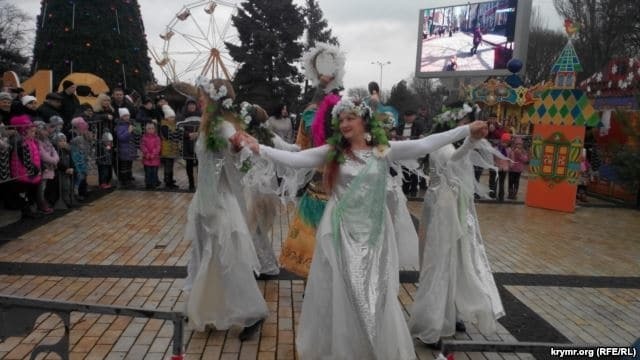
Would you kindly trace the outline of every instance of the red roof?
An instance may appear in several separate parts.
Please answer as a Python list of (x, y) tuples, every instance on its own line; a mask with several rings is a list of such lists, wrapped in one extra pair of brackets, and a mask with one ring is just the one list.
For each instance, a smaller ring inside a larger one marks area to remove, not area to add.
[(640, 58), (624, 58), (612, 59), (601, 72), (597, 72), (587, 79), (580, 83), (580, 88), (586, 91), (588, 97), (625, 97), (632, 96), (640, 91)]

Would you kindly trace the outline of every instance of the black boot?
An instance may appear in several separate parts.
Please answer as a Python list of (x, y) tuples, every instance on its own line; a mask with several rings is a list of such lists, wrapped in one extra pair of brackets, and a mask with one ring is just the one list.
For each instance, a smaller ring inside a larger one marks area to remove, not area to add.
[(245, 327), (241, 333), (239, 335), (239, 340), (241, 341), (245, 341), (252, 337), (260, 328), (264, 321), (264, 319), (260, 320), (254, 324), (248, 327)]
[(455, 326), (456, 332), (466, 332), (466, 327), (463, 321), (462, 320), (458, 320), (457, 322), (456, 320)]
[(22, 217), (25, 218), (37, 219), (42, 217), (42, 214), (39, 213), (32, 210), (30, 206), (27, 206), (22, 209)]
[(193, 173), (187, 173), (188, 177), (189, 188), (189, 192), (195, 192), (195, 182), (194, 178)]
[(175, 180), (173, 178), (173, 173), (170, 173), (166, 175), (164, 179), (165, 187), (168, 189), (175, 189), (179, 187), (175, 184)]
[(437, 342), (433, 343), (425, 343), (425, 345), (429, 348), (436, 350), (440, 350), (442, 347), (442, 341), (440, 338)]

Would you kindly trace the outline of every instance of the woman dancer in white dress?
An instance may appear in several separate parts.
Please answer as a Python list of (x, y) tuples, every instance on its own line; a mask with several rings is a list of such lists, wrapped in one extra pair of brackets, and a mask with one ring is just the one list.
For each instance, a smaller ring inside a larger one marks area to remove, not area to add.
[[(449, 144), (430, 154), (429, 160), (430, 172), (430, 185), (425, 197), (421, 221), (420, 238), (421, 269), (419, 286), (410, 312), (409, 326), (412, 336), (436, 349), (440, 347), (440, 338), (454, 335), (457, 327), (456, 321), (462, 320), (475, 323), (483, 334), (490, 334), (496, 331), (497, 319), (503, 316), (504, 312), (485, 251), (474, 203), (474, 193), (483, 193), (476, 187), (473, 166), (493, 167), (492, 159), (496, 152), (487, 141), (468, 138), (458, 149)], [(436, 133), (450, 129), (450, 125), (441, 123), (436, 126)], [(461, 110), (464, 117), (458, 125), (466, 123), (468, 110)]]
[(380, 125), (370, 117), (370, 110), (362, 104), (357, 105), (345, 98), (334, 109), (333, 126), (336, 132), (327, 145), (295, 153), (278, 150), (259, 144), (254, 140), (248, 139), (250, 148), (262, 156), (293, 167), (312, 168), (325, 164), (325, 181), (332, 194), (318, 228), (316, 246), (304, 299), (296, 343), (301, 359), (415, 359), (415, 353), (412, 340), (397, 296), (399, 289), (398, 251), (391, 218), (386, 201), (390, 161), (420, 157), (444, 145), (462, 139), (471, 133), (480, 137), (486, 135), (486, 125), (480, 122), (419, 140), (389, 143)]
[[(270, 236), (277, 210), (280, 206), (279, 191), (269, 191), (273, 189), (281, 190), (277, 187), (277, 179), (275, 174), (270, 173), (268, 178), (262, 180), (267, 182), (269, 186), (251, 183), (250, 179), (243, 179), (244, 191), (247, 207), (247, 223), (251, 232), (256, 251), (260, 264), (260, 274), (277, 275), (280, 271), (277, 259), (273, 249)], [(246, 132), (256, 138), (259, 143), (271, 146), (282, 150), (295, 152), (301, 150), (298, 145), (288, 143), (264, 124), (268, 118), (267, 112), (258, 105), (242, 102), (240, 115), (247, 125)]]
[(241, 180), (237, 177), (236, 160), (229, 143), (239, 136), (235, 126), (239, 125), (237, 116), (229, 110), (234, 97), (233, 89), (228, 81), (218, 80), (211, 81), (199, 77), (197, 85), (203, 110), (199, 136), (195, 147), (199, 165), (197, 190), (189, 207), (185, 236), (192, 243), (192, 255), (188, 265), (188, 275), (185, 286), (187, 292), (186, 311), (190, 327), (202, 332), (208, 324), (219, 330), (226, 330), (233, 326), (245, 327), (239, 338), (244, 340), (257, 330), (268, 314), (268, 308), (253, 275), (260, 267), (242, 208), (242, 200), (235, 194), (242, 194), (235, 188)]

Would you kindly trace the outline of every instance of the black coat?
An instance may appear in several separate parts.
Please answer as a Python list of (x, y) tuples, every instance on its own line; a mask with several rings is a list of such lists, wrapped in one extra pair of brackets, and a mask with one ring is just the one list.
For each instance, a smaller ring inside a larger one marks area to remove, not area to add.
[(115, 112), (115, 116), (119, 119), (119, 110), (117, 109), (124, 107), (128, 109), (130, 114), (130, 119), (135, 119), (136, 117), (137, 110), (135, 107), (135, 105), (125, 98), (122, 104), (118, 105), (116, 104), (115, 100), (112, 100), (112, 106)]
[(177, 123), (177, 127), (182, 128), (183, 130), (183, 157), (186, 159), (195, 159), (195, 140), (191, 140), (190, 134), (199, 131), (201, 112), (199, 111), (194, 112), (186, 112), (181, 115), (181, 121)]
[(58, 94), (63, 97), (61, 109), (59, 111), (64, 121), (66, 127), (70, 128), (70, 123), (73, 117), (80, 106), (79, 100), (75, 94), (70, 95), (63, 91)]
[(74, 164), (72, 159), (71, 154), (69, 149), (65, 149), (57, 148), (57, 152), (59, 156), (59, 161), (57, 165), (58, 172), (59, 171), (64, 172), (69, 169), (73, 169), (74, 168)]
[(32, 110), (28, 108), (20, 103), (14, 103), (11, 109), (11, 113), (10, 117), (18, 116), (22, 115), (26, 115), (30, 116), (31, 120), (34, 121), (37, 119), (43, 120), (39, 115), (37, 111), (38, 110)]
[[(49, 122), (51, 117), (54, 116), (58, 116), (62, 117), (59, 109), (57, 109), (52, 106), (49, 103), (45, 102), (43, 104), (38, 107), (37, 112), (39, 116), (43, 121), (47, 123)], [(63, 118), (64, 122), (65, 120), (65, 126), (67, 121), (67, 120)], [(69, 119), (69, 124), (71, 119)]]
[(5, 125), (8, 126), (10, 125), (10, 116), (11, 118), (10, 112), (0, 110), (0, 122)]
[[(410, 139), (418, 139), (427, 132), (427, 126), (426, 122), (421, 118), (417, 118), (413, 123), (411, 131)], [(399, 123), (396, 129), (397, 136), (402, 138), (404, 130), (405, 124), (404, 119), (400, 119)]]
[(137, 122), (143, 125), (143, 126), (150, 122), (154, 119), (158, 121), (162, 119), (157, 119), (157, 115), (155, 112), (153, 107), (150, 111), (143, 106), (142, 106), (138, 108), (137, 113), (135, 118)]

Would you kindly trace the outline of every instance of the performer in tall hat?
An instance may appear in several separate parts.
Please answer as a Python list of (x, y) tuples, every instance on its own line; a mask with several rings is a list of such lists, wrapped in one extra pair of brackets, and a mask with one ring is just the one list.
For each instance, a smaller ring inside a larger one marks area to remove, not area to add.
[[(303, 150), (325, 144), (328, 133), (331, 131), (330, 120), (331, 109), (340, 98), (338, 93), (342, 86), (342, 81), (345, 73), (344, 68), (346, 60), (343, 52), (338, 48), (329, 44), (318, 43), (316, 47), (312, 49), (304, 55), (303, 60), (306, 76), (316, 88), (316, 93), (312, 101), (305, 109), (302, 116), (296, 142)], [(308, 185), (300, 200), (281, 251), (280, 260), (282, 267), (298, 275), (306, 278), (311, 264), (315, 243), (315, 237), (316, 229), (321, 219), (328, 196), (322, 185), (322, 171), (320, 167)]]
[(397, 295), (399, 290), (399, 270), (397, 246), (392, 221), (387, 202), (387, 185), (390, 161), (418, 158), (449, 143), (460, 140), (471, 134), (475, 139), (487, 135), (486, 123), (479, 122), (418, 140), (389, 142), (381, 125), (371, 114), (371, 110), (364, 104), (356, 104), (348, 99), (342, 99), (332, 110), (332, 135), (325, 145), (295, 153), (275, 149), (258, 143), (255, 139), (245, 139), (252, 151), (262, 157), (291, 167), (304, 168), (324, 167), (323, 179), (330, 196), (317, 229), (315, 249), (296, 339), (297, 349), (302, 359), (415, 359), (413, 344)]
[(231, 83), (225, 80), (217, 79), (213, 81), (200, 77), (197, 82), (199, 97), (203, 111), (195, 152), (199, 161), (198, 186), (188, 210), (185, 238), (191, 241), (192, 251), (185, 287), (187, 292), (186, 311), (190, 327), (200, 331), (210, 324), (220, 331), (235, 326), (244, 327), (239, 337), (244, 340), (257, 330), (268, 314), (268, 309), (254, 276), (261, 268), (244, 215), (242, 193), (240, 187), (240, 177), (237, 167), (238, 159), (231, 145), (232, 140), (240, 135), (243, 123), (232, 109), (235, 96)]
[[(421, 261), (420, 280), (410, 313), (409, 326), (412, 336), (433, 347), (438, 348), (442, 337), (454, 335), (456, 330), (464, 332), (464, 323), (459, 320), (476, 323), (483, 335), (496, 332), (497, 320), (505, 314), (493, 277), (487, 257), (474, 204), (474, 193), (487, 195), (489, 189), (481, 189), (474, 176), (474, 166), (493, 168), (493, 156), (505, 158), (485, 140), (468, 137), (457, 149), (450, 143), (429, 155), (430, 184), (425, 196), (422, 217), (420, 223), (420, 249)], [(471, 107), (465, 104), (463, 108), (448, 111), (436, 118), (437, 124), (434, 133), (448, 133), (451, 128), (462, 129), (473, 115)]]

